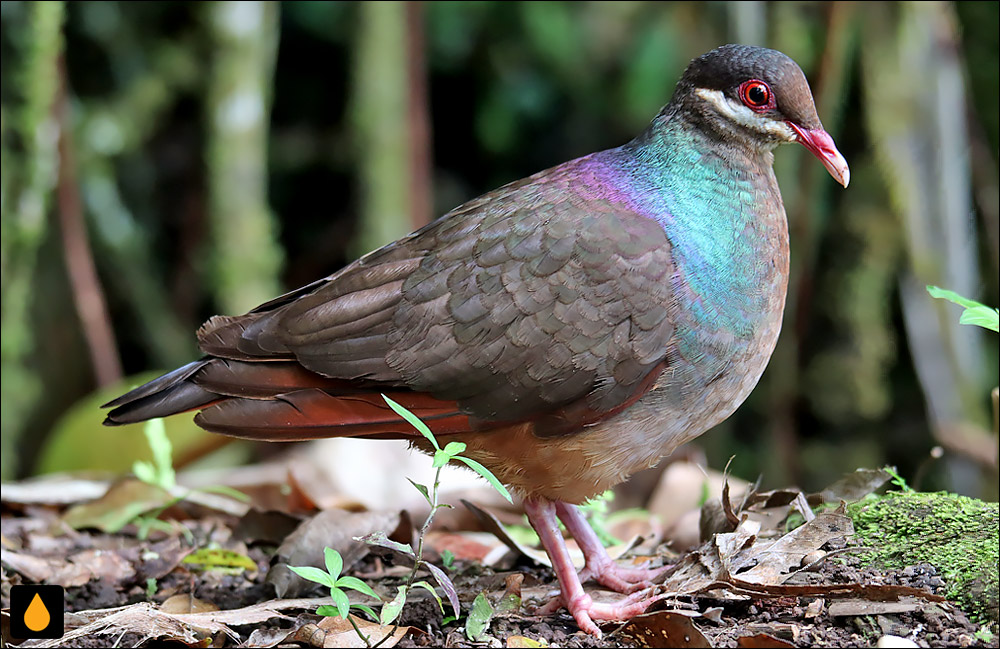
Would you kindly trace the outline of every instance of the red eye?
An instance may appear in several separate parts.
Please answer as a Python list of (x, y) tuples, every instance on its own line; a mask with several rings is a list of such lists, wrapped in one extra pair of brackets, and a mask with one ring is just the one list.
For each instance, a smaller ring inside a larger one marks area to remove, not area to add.
[(759, 112), (774, 107), (773, 96), (770, 88), (765, 82), (758, 80), (750, 80), (741, 84), (739, 91), (740, 98), (747, 107)]

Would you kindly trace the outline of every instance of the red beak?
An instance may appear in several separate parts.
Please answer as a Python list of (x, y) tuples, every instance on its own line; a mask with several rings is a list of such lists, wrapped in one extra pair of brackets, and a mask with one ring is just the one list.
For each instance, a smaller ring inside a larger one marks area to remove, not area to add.
[(850, 180), (850, 172), (847, 162), (836, 146), (832, 137), (823, 128), (811, 129), (805, 129), (790, 121), (785, 121), (796, 133), (798, 142), (800, 143), (819, 159), (834, 179), (846, 188)]

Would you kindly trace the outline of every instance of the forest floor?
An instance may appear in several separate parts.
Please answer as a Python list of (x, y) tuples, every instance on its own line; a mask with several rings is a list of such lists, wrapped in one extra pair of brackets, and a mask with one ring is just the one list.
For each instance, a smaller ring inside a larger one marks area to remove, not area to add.
[[(391, 539), (413, 540), (416, 531), (407, 514), (315, 508), (297, 488), (281, 494), (292, 512), (223, 505), (207, 496), (163, 503), (154, 509), (160, 520), (135, 514), (156, 501), (144, 483), (128, 478), (107, 488), (81, 481), (4, 484), (2, 520), (3, 555), (2, 588), (4, 646), (42, 647), (151, 646), (166, 640), (193, 646), (302, 647), (366, 646), (341, 618), (316, 616), (316, 607), (330, 603), (329, 590), (291, 575), (284, 564), (323, 566), (322, 546), (338, 547), (346, 561), (343, 573), (363, 580), (386, 602), (394, 598), (412, 570), (400, 554), (354, 542), (352, 537), (392, 529)], [(958, 647), (998, 646), (997, 636), (944, 598), (948, 585), (935, 567), (924, 563), (892, 570), (865, 565), (843, 507), (818, 508), (814, 518), (802, 494), (784, 490), (744, 498), (740, 508), (726, 508), (722, 530), (710, 540), (681, 553), (668, 550), (659, 535), (642, 534), (609, 552), (628, 565), (672, 565), (657, 592), (668, 594), (646, 614), (624, 623), (604, 624), (602, 639), (582, 633), (565, 610), (545, 617), (532, 613), (558, 589), (551, 570), (532, 559), (539, 554), (507, 535), (504, 540), (452, 518), (447, 530), (434, 529), (425, 539), (425, 558), (444, 568), (463, 611), (455, 620), (444, 588), (436, 588), (445, 601), (442, 608), (426, 588), (411, 591), (395, 628), (354, 618), (372, 641), (385, 637), (380, 646), (497, 647), (846, 647), (883, 646)], [(10, 636), (10, 588), (24, 583), (58, 584), (65, 587), (65, 634), (60, 640), (22, 640)], [(486, 528), (521, 519), (472, 506)], [(641, 514), (632, 516), (628, 528), (645, 531)], [(595, 599), (622, 597), (589, 586)], [(351, 603), (377, 603), (350, 590)], [(85, 493), (108, 492), (81, 506)], [(435, 575), (419, 570), (415, 579), (432, 581)], [(786, 523), (799, 515), (798, 528)]]

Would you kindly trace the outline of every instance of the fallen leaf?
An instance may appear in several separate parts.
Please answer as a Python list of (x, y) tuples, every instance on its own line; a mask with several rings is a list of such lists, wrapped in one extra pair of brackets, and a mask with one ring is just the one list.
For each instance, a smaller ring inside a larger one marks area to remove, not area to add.
[(329, 547), (340, 553), (344, 563), (343, 569), (345, 573), (369, 552), (369, 546), (354, 539), (378, 531), (393, 531), (400, 523), (400, 514), (396, 512), (351, 512), (339, 509), (323, 510), (304, 522), (284, 541), (277, 551), (278, 562), (268, 573), (266, 581), (274, 586), (278, 597), (294, 596), (311, 587), (310, 583), (297, 577), (287, 569), (288, 565), (324, 568), (324, 548)]
[(854, 472), (847, 475), (816, 494), (811, 494), (808, 498), (811, 504), (849, 502), (857, 501), (876, 490), (892, 478), (884, 469), (858, 469)]
[(382, 625), (351, 615), (351, 619), (358, 628), (368, 639), (368, 644), (362, 639), (349, 621), (339, 617), (325, 617), (316, 625), (323, 633), (321, 644), (315, 644), (319, 634), (314, 635), (312, 640), (313, 646), (341, 649), (352, 648), (364, 648), (378, 643), (382, 647), (394, 647), (402, 638), (413, 629), (407, 626), (402, 626), (395, 628), (391, 625)]
[(110, 480), (95, 480), (79, 479), (63, 474), (56, 474), (18, 482), (3, 482), (0, 499), (5, 504), (27, 505), (32, 504), (53, 506), (60, 505), (68, 505), (97, 499), (106, 494), (111, 484)]
[(833, 617), (856, 616), (901, 613), (916, 610), (921, 607), (921, 602), (913, 598), (905, 597), (897, 601), (874, 601), (862, 599), (848, 599), (832, 602), (829, 606), (829, 614)]
[(178, 614), (201, 613), (217, 611), (220, 609), (216, 605), (197, 598), (189, 594), (179, 594), (168, 598), (160, 606), (160, 611), (164, 613), (173, 614)]
[(665, 529), (669, 530), (686, 512), (699, 509), (706, 500), (720, 500), (724, 483), (727, 479), (734, 498), (739, 498), (750, 486), (747, 482), (689, 462), (673, 462), (663, 472), (649, 502), (648, 508), (651, 513), (658, 517)]
[(506, 640), (506, 647), (509, 649), (535, 649), (548, 647), (547, 643), (544, 639), (536, 640), (523, 636), (518, 636), (509, 636)]
[(140, 515), (168, 504), (175, 499), (171, 494), (160, 487), (143, 482), (134, 478), (126, 478), (112, 484), (104, 495), (93, 501), (73, 506), (63, 514), (63, 521), (73, 529), (94, 528), (107, 533), (116, 533)]
[(755, 547), (750, 555), (757, 562), (754, 567), (739, 574), (739, 581), (746, 582), (768, 584), (781, 583), (790, 576), (789, 569), (800, 567), (803, 556), (819, 548), (833, 539), (847, 537), (853, 534), (853, 526), (851, 520), (840, 510), (823, 512), (818, 516), (775, 541), (763, 547)]
[(744, 636), (737, 639), (737, 647), (744, 649), (781, 649), (795, 647), (793, 643), (780, 639), (766, 633), (760, 633), (750, 636)]
[(102, 580), (112, 584), (117, 584), (133, 577), (136, 574), (132, 564), (116, 552), (105, 550), (85, 550), (66, 558), (43, 558), (15, 552), (3, 552), (2, 562), (9, 569), (26, 577), (29, 581), (70, 587), (82, 586), (92, 580)]
[(475, 642), (480, 640), (485, 634), (489, 627), (495, 611), (492, 605), (484, 592), (480, 592), (476, 597), (474, 601), (466, 622), (466, 634), (469, 639)]
[(708, 640), (694, 624), (690, 617), (676, 612), (666, 611), (661, 611), (653, 613), (637, 616), (628, 621), (624, 626), (617, 630), (616, 634), (630, 639), (640, 646), (645, 647), (704, 648), (713, 647)]
[(488, 566), (494, 565), (504, 556), (508, 554), (508, 547), (494, 535), (486, 532), (430, 532), (425, 537), (425, 547), (429, 546), (439, 554), (446, 550), (450, 551), (456, 559), (472, 561)]
[(225, 572), (232, 574), (238, 574), (244, 571), (257, 571), (257, 564), (249, 556), (235, 551), (215, 548), (202, 548), (187, 555), (181, 562), (196, 570), (213, 570)]
[(247, 640), (242, 646), (248, 648), (262, 649), (274, 647), (289, 640), (290, 637), (294, 636), (298, 629), (266, 628), (259, 628), (253, 630)]

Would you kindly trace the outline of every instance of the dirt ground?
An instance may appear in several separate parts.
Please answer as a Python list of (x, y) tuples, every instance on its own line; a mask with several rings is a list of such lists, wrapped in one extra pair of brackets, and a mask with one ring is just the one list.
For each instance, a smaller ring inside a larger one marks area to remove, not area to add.
[[(488, 565), (467, 556), (498, 555), (482, 531), (453, 531), (428, 540), (428, 557), (441, 565), (441, 547), (457, 548), (456, 558), (446, 570), (463, 609), (462, 615), (445, 623), (441, 608), (426, 590), (413, 590), (398, 620), (400, 629), (380, 646), (499, 647), (606, 647), (677, 646), (700, 647), (865, 647), (890, 638), (891, 646), (952, 647), (998, 646), (998, 638), (942, 597), (947, 585), (930, 564), (888, 571), (865, 566), (836, 518), (825, 528), (822, 515), (812, 522), (823, 534), (795, 547), (804, 557), (781, 563), (773, 571), (753, 581), (750, 576), (771, 558), (757, 551), (765, 534), (760, 525), (746, 530), (746, 516), (737, 528), (690, 552), (672, 553), (659, 544), (644, 560), (674, 565), (661, 588), (672, 594), (645, 614), (626, 623), (603, 624), (603, 638), (582, 634), (566, 611), (543, 617), (532, 612), (558, 589), (551, 570), (514, 551)], [(330, 601), (323, 587), (285, 576), (272, 567), (285, 560), (300, 564), (317, 562), (296, 559), (288, 540), (309, 535), (292, 531), (310, 516), (255, 512), (227, 514), (182, 501), (159, 513), (171, 523), (151, 527), (142, 541), (142, 524), (129, 523), (113, 533), (69, 527), (66, 505), (12, 503), (5, 497), (2, 519), (3, 553), (2, 588), (5, 646), (152, 646), (166, 640), (193, 646), (364, 646), (356, 635), (315, 614), (316, 607)], [(56, 583), (66, 586), (66, 636), (58, 642), (9, 638), (10, 587), (23, 583)], [(370, 553), (343, 545), (348, 567), (344, 573), (364, 580), (387, 602), (410, 573), (409, 564), (390, 552)], [(516, 594), (519, 605), (487, 618), (485, 629), (475, 642), (469, 639), (467, 616), (481, 592), (496, 607), (505, 594)], [(324, 539), (334, 536), (329, 530), (357, 533), (356, 523), (375, 527), (400, 523), (396, 514), (385, 520), (368, 512), (341, 512), (319, 535)], [(213, 548), (218, 554), (205, 565), (189, 562), (195, 548)], [(731, 553), (719, 539), (736, 540)], [(621, 596), (594, 591), (595, 598)], [(421, 570), (417, 580), (434, 577)]]

